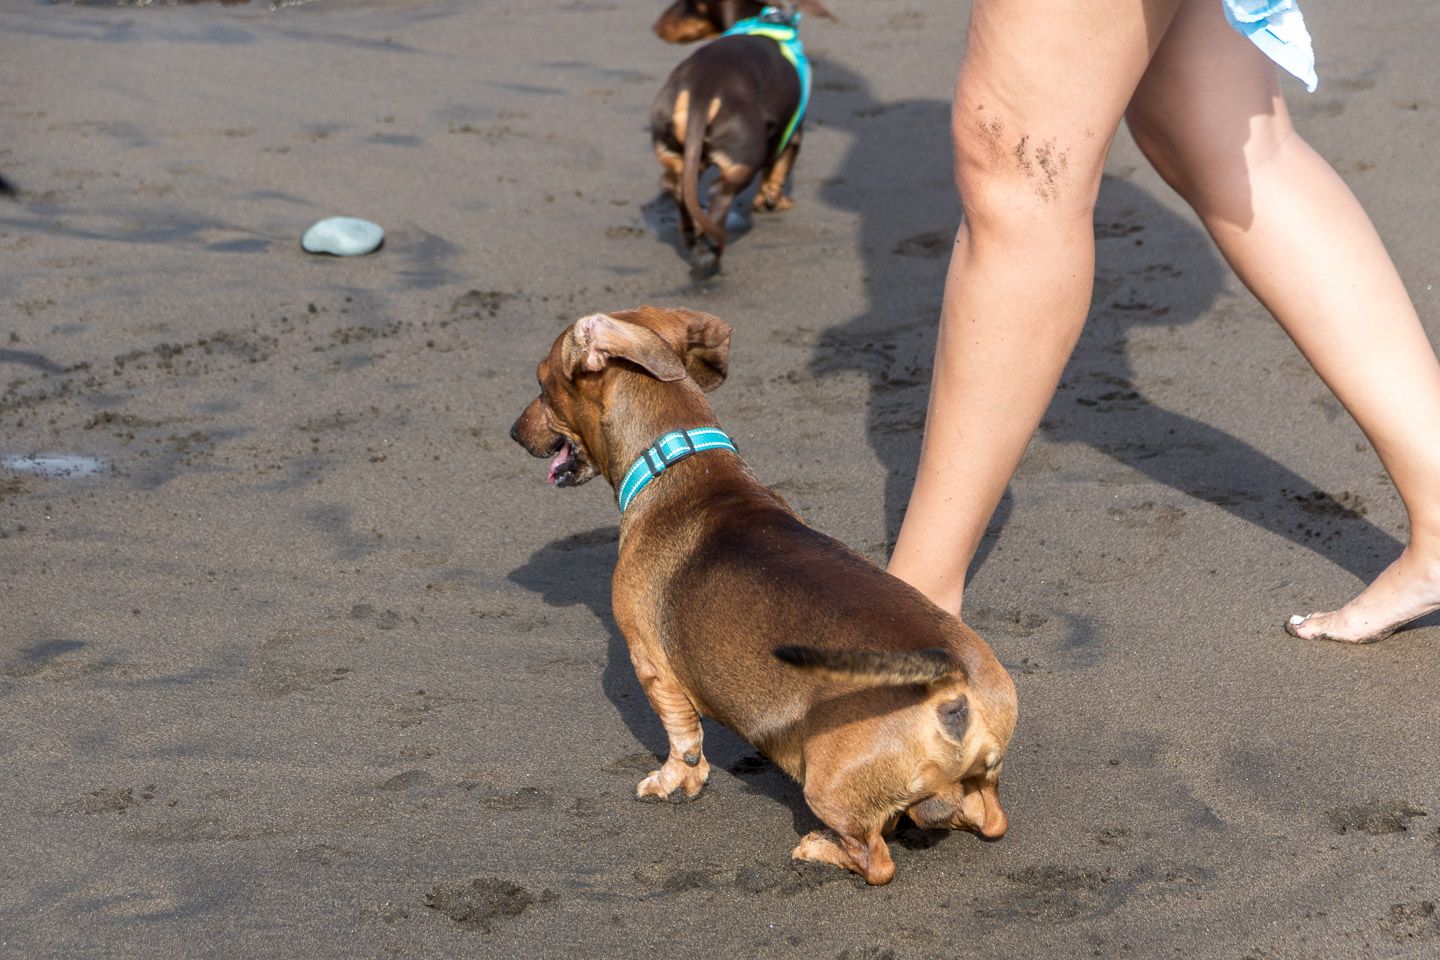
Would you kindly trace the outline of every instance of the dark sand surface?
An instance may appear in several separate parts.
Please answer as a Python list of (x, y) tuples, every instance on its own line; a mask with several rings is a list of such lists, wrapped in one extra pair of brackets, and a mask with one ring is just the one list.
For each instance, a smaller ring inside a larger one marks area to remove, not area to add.
[[(697, 288), (678, 253), (645, 130), (650, 99), (681, 52), (647, 32), (659, 2), (470, 3), (442, 0), (124, 9), (0, 0), (0, 167), (20, 195), (0, 202), (0, 455), (82, 455), (106, 461), (91, 477), (0, 476), (0, 957), (422, 957), (1229, 958), (1440, 957), (1440, 632), (1431, 622), (1369, 649), (1297, 642), (1280, 631), (1284, 617), (1346, 599), (1400, 547), (1403, 511), (1362, 436), (1122, 135), (1099, 206), (1099, 280), (1089, 329), (988, 538), (967, 613), (1016, 677), (1022, 712), (1003, 786), (1013, 829), (1002, 841), (902, 831), (893, 885), (869, 890), (837, 871), (792, 871), (787, 852), (813, 823), (797, 788), (722, 728), (709, 729), (712, 784), (695, 804), (653, 807), (629, 798), (663, 742), (607, 609), (617, 516), (605, 487), (556, 492), (506, 431), (533, 391), (533, 366), (561, 326), (582, 313), (649, 302), (706, 308), (736, 325), (731, 379), (713, 398), (749, 462), (815, 525), (883, 561), (914, 469), (944, 264), (958, 211), (949, 174), (947, 115), (966, 7), (932, 0), (834, 1), (843, 22), (806, 24), (818, 81), (791, 213), (762, 218), (730, 248), (723, 277)], [(1440, 7), (1427, 0), (1368, 5), (1306, 0), (1323, 82), (1314, 96), (1287, 82), (1301, 129), (1353, 184), (1386, 237), (1433, 336), (1440, 333), (1437, 257)], [(354, 261), (306, 257), (296, 241), (310, 221), (345, 212), (387, 227), (383, 251)]]

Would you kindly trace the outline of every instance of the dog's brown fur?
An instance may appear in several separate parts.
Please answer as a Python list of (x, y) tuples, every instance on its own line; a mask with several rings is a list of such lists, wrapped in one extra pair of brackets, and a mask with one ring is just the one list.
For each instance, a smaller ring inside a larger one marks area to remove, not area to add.
[[(1004, 834), (1007, 823), (996, 788), (1015, 720), (1015, 691), (1011, 679), (978, 634), (846, 546), (807, 527), (775, 492), (759, 482), (735, 453), (719, 450), (700, 453), (672, 465), (638, 496), (621, 518), (619, 556), (613, 579), (613, 608), (639, 679), (670, 738), (669, 756), (637, 786), (638, 798), (694, 797), (708, 780), (699, 716), (712, 716), (742, 736), (803, 785), (806, 802), (828, 828), (808, 834), (792, 852), (796, 859), (828, 862), (855, 872), (874, 885), (889, 882), (895, 869), (883, 836), (904, 813), (922, 827), (968, 828), (990, 838)], [(643, 308), (582, 318), (559, 336), (538, 369), (541, 390), (512, 427), (512, 436), (536, 457), (553, 456), (551, 482), (570, 486), (600, 475), (617, 486), (628, 466), (664, 432), (717, 424), (704, 392), (718, 386), (727, 373), (730, 327), (703, 312)]]

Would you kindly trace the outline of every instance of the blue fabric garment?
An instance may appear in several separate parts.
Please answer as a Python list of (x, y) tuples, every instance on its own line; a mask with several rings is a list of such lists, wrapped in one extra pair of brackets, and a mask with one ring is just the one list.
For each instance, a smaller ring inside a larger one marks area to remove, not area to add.
[(804, 116), (810, 96), (812, 80), (810, 63), (798, 38), (798, 26), (801, 15), (798, 11), (790, 16), (774, 7), (767, 6), (755, 17), (737, 21), (722, 37), (745, 35), (763, 36), (775, 41), (778, 45), (781, 53), (797, 71), (801, 89), (799, 104), (783, 134), (776, 152), (777, 156), (785, 150)]
[(1312, 42), (1296, 0), (1221, 0), (1228, 20), (1235, 29), (1248, 38), (1269, 58), (1304, 83), (1311, 93), (1318, 85)]

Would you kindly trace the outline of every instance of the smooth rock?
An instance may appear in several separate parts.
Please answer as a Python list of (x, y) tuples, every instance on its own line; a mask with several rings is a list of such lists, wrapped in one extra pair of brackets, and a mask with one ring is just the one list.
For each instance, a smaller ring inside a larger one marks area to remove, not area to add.
[(308, 252), (331, 254), (337, 256), (353, 256), (367, 254), (377, 249), (383, 243), (384, 231), (378, 224), (357, 218), (341, 216), (320, 220), (308, 228), (301, 240), (302, 248)]

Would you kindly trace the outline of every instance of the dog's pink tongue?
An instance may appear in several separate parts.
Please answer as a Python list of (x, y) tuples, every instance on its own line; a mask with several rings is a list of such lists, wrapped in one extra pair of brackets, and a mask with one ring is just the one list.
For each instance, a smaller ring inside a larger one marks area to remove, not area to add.
[(556, 474), (558, 469), (570, 459), (573, 451), (569, 441), (565, 441), (560, 449), (550, 462), (547, 477), (547, 481), (554, 486), (557, 480)]

